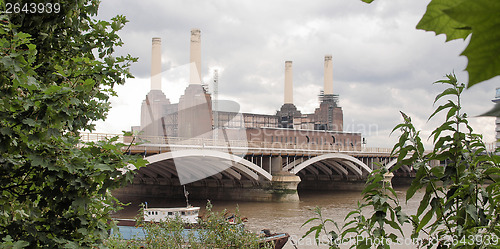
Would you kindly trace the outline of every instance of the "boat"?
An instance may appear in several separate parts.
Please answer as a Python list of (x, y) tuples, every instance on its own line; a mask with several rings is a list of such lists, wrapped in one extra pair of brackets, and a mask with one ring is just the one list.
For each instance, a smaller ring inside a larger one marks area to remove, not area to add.
[[(179, 217), (185, 224), (185, 228), (182, 232), (186, 238), (192, 233), (196, 234), (203, 233), (203, 228), (197, 226), (198, 222), (200, 207), (186, 206), (188, 207), (158, 208), (144, 208), (143, 213), (144, 217), (143, 221), (157, 223), (168, 220), (170, 218)], [(136, 220), (132, 219), (117, 219), (117, 227), (121, 238), (125, 240), (138, 240), (146, 238), (147, 232), (143, 229), (142, 225), (138, 224)], [(269, 243), (273, 243), (273, 249), (281, 249), (287, 242), (290, 237), (288, 233), (272, 233), (267, 229), (263, 229), (259, 235), (260, 236), (259, 243), (262, 246)], [(234, 215), (225, 220), (230, 224), (234, 224), (243, 228), (240, 224), (235, 223)], [(112, 234), (116, 233), (112, 228), (111, 233)]]
[[(182, 236), (186, 238), (193, 233), (197, 236), (204, 232), (203, 227), (199, 226), (198, 219), (202, 218), (199, 216), (200, 207), (192, 207), (187, 200), (187, 207), (157, 208), (149, 208), (146, 202), (143, 210), (142, 222), (146, 222), (159, 223), (171, 219), (180, 218), (185, 225)], [(133, 219), (116, 219), (118, 231), (111, 230), (111, 234), (119, 233), (122, 239), (127, 240), (136, 240), (146, 238), (147, 234), (140, 223)], [(269, 243), (273, 243), (275, 249), (281, 249), (287, 242), (290, 237), (288, 233), (272, 233), (267, 229), (263, 229), (259, 235), (260, 237), (259, 244), (262, 246)], [(239, 227), (240, 229), (244, 229), (244, 227), (241, 223), (237, 224), (235, 215), (231, 215), (230, 217), (226, 218), (226, 222)], [(186, 200), (188, 194), (185, 190)], [(246, 217), (241, 220), (245, 221)]]
[[(180, 218), (185, 224), (198, 224), (197, 220), (199, 217), (199, 213), (200, 207), (194, 207), (190, 205), (186, 207), (159, 208), (143, 208), (143, 216), (142, 221), (149, 222), (158, 223), (162, 221), (166, 221), (170, 219)], [(116, 219), (117, 223), (117, 226), (136, 226), (137, 221), (134, 219)]]
[(158, 222), (165, 221), (169, 219), (173, 219), (177, 217), (181, 218), (182, 221), (187, 224), (193, 224), (197, 223), (197, 219), (199, 218), (199, 213), (200, 207), (186, 206), (188, 207), (161, 208), (144, 208), (144, 221), (149, 222)]
[(271, 233), (269, 229), (265, 229), (261, 230), (261, 234), (260, 244), (263, 245), (266, 243), (273, 243), (274, 249), (280, 249), (284, 247), (284, 246), (287, 242), (290, 236), (288, 233)]

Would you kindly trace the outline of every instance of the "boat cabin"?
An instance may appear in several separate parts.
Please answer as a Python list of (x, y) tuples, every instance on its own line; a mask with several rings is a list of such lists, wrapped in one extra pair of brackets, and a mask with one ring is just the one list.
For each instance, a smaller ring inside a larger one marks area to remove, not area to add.
[(156, 222), (165, 221), (167, 218), (172, 219), (179, 217), (186, 223), (191, 223), (189, 224), (197, 223), (197, 219), (199, 214), (200, 207), (195, 207), (190, 206), (186, 207), (164, 208), (144, 208), (144, 220), (147, 221)]

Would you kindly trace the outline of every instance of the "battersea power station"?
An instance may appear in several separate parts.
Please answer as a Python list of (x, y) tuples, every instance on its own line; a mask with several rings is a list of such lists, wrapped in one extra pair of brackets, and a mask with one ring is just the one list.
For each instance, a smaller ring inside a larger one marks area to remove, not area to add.
[(193, 28), (190, 38), (189, 83), (177, 103), (172, 103), (161, 90), (161, 38), (152, 38), (151, 89), (142, 102), (140, 126), (132, 127), (134, 137), (126, 137), (139, 143), (130, 147), (129, 153), (143, 154), (149, 163), (146, 167), (139, 168), (132, 184), (112, 193), (119, 198), (127, 198), (131, 196), (166, 196), (174, 198), (184, 198), (183, 188), (188, 189), (194, 199), (220, 199), (266, 201), (299, 201), (298, 190), (358, 190), (363, 188), (366, 179), (372, 170), (380, 164), (391, 166), (390, 162), (393, 158), (389, 155), (364, 151), (361, 133), (343, 131), (343, 111), (339, 104), (339, 95), (334, 92), (332, 55), (324, 56), (324, 88), (319, 94), (319, 103), (313, 113), (304, 113), (298, 110), (293, 100), (293, 61), (284, 61), (284, 102), (274, 113), (244, 113), (237, 102), (218, 99), (218, 74), (215, 70), (211, 90), (201, 79), (201, 31)]
[(340, 151), (345, 150), (353, 151), (361, 149), (362, 142), (361, 133), (343, 132), (343, 112), (339, 104), (339, 95), (334, 93), (332, 56), (327, 54), (324, 58), (324, 88), (319, 95), (319, 105), (313, 113), (302, 113), (295, 105), (293, 101), (293, 66), (292, 61), (284, 61), (284, 101), (282, 106), (273, 114), (240, 113), (238, 104), (231, 101), (218, 101), (218, 77), (215, 71), (214, 86), (210, 93), (206, 84), (201, 81), (201, 31), (193, 28), (190, 39), (190, 69), (189, 84), (180, 98), (178, 103), (171, 103), (161, 89), (161, 38), (152, 38), (151, 89), (142, 103), (140, 126), (133, 126), (132, 130), (144, 137), (163, 137), (171, 139), (195, 139), (245, 141), (249, 143), (264, 143), (271, 144), (328, 146)]

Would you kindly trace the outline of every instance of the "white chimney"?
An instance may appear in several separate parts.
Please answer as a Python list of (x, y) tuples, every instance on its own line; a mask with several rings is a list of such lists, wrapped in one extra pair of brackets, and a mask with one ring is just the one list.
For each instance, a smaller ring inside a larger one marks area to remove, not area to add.
[(324, 94), (327, 95), (332, 95), (333, 93), (333, 70), (332, 59), (332, 55), (327, 55), (325, 56), (324, 71)]
[(152, 38), (152, 50), (151, 69), (151, 89), (149, 90), (161, 90), (161, 38), (155, 37), (156, 38)]
[(293, 76), (292, 65), (292, 61), (285, 61), (285, 78), (284, 97), (284, 104), (293, 104)]
[(201, 84), (201, 31), (198, 29), (191, 29), (190, 51), (190, 84)]

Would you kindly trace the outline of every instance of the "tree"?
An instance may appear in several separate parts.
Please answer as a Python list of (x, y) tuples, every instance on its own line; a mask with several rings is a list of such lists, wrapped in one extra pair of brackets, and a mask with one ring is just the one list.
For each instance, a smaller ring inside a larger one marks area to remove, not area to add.
[[(493, 0), (431, 0), (424, 15), (417, 25), (417, 29), (435, 32), (435, 35), (444, 34), (447, 42), (456, 39), (466, 39), (470, 34), (471, 38), (468, 45), (461, 55), (467, 56), (468, 64), (466, 70), (469, 75), (469, 81), (467, 84), (467, 88), (500, 75), (500, 30), (498, 27), (500, 24), (500, 2)], [(497, 103), (493, 108), (480, 116), (493, 116), (500, 117), (500, 103)], [(375, 0), (362, 0), (363, 2), (371, 3)]]
[[(493, 0), (433, 0), (428, 4), (426, 12), (416, 27), (423, 30), (435, 32), (436, 35), (443, 34), (446, 36), (446, 41), (458, 39), (465, 39), (471, 34), (470, 42), (462, 54), (468, 58), (468, 64), (466, 70), (469, 74), (468, 88), (476, 84), (494, 77), (500, 75), (500, 29), (497, 28), (500, 23), (500, 2)], [(375, 0), (362, 0), (363, 2), (370, 3)]]
[[(500, 2), (492, 0), (432, 0), (416, 28), (447, 35), (447, 41), (472, 36), (469, 44), (462, 54), (468, 57), (469, 81), (467, 85), (458, 82), (455, 75), (446, 75), (447, 79), (436, 81), (450, 86), (436, 97), (435, 103), (445, 97), (453, 97), (445, 103), (439, 106), (429, 118), (433, 118), (437, 113), (446, 112), (445, 121), (430, 134), (435, 145), (430, 153), (426, 153), (420, 137), (420, 133), (413, 125), (409, 116), (401, 112), (404, 122), (396, 126), (392, 132), (399, 130), (402, 132), (392, 152), (397, 158), (397, 163), (391, 170), (383, 167), (372, 172), (363, 191), (364, 202), (359, 204), (357, 209), (349, 213), (346, 218), (347, 223), (337, 231), (326, 232), (325, 226), (329, 223), (337, 224), (330, 219), (323, 220), (319, 209), (315, 211), (320, 218), (312, 218), (303, 224), (319, 220), (320, 224), (310, 228), (306, 235), (315, 231), (316, 239), (322, 231), (331, 236), (330, 248), (339, 248), (340, 243), (353, 241), (351, 248), (388, 248), (405, 240), (402, 225), (409, 222), (413, 227), (410, 243), (406, 246), (424, 248), (500, 248), (500, 147), (493, 154), (487, 151), (481, 135), (475, 134), (469, 125), (467, 115), (462, 112), (461, 94), (467, 88), (500, 74), (500, 31), (497, 27), (500, 23)], [(412, 166), (416, 171), (416, 176), (406, 194), (407, 200), (413, 197), (417, 190), (425, 191), (416, 214), (409, 216), (403, 213), (396, 194), (390, 186), (386, 186), (383, 180), (386, 173), (395, 171), (402, 165)], [(498, 104), (482, 116), (499, 116), (500, 104)], [(433, 161), (444, 162), (439, 165), (431, 167)], [(366, 207), (370, 209), (371, 216), (365, 216)], [(361, 0), (370, 4), (375, 0)]]
[[(318, 236), (322, 231), (332, 236), (331, 248), (338, 248), (342, 244), (348, 244), (356, 248), (388, 248), (392, 245), (400, 244), (415, 248), (500, 248), (500, 148), (493, 153), (487, 151), (481, 135), (474, 133), (468, 122), (467, 115), (462, 112), (461, 96), (466, 84), (458, 82), (454, 75), (447, 75), (447, 79), (436, 82), (450, 86), (436, 97), (435, 103), (446, 97), (451, 97), (445, 103), (437, 107), (428, 119), (433, 118), (439, 113), (446, 114), (443, 122), (430, 134), (435, 145), (430, 152), (426, 152), (419, 132), (411, 122), (411, 118), (402, 112), (404, 122), (396, 126), (393, 131), (401, 131), (402, 133), (392, 152), (397, 158), (397, 162), (391, 170), (383, 167), (372, 172), (363, 191), (363, 203), (359, 204), (357, 209), (349, 213), (345, 219), (346, 223), (340, 230), (327, 232), (324, 225), (335, 221), (319, 219), (321, 224), (311, 227), (306, 235), (313, 232)], [(408, 215), (403, 212), (396, 192), (384, 183), (384, 177), (387, 172), (395, 172), (403, 165), (410, 165), (415, 169), (416, 175), (406, 193), (406, 200), (411, 199), (418, 190), (425, 192), (415, 214)], [(414, 227), (411, 234), (404, 234), (402, 226), (408, 222)], [(321, 218), (321, 213), (317, 209), (316, 214)], [(318, 220), (313, 218), (304, 224)], [(437, 166), (435, 162), (441, 162)]]
[(85, 0), (31, 3), (27, 1), (4, 2), (0, 0), (2, 11), (0, 15), (0, 116), (0, 207), (0, 247), (58, 248), (63, 247), (95, 247), (107, 236), (109, 213), (117, 208), (115, 200), (109, 191), (131, 180), (132, 172), (122, 174), (122, 170), (131, 162), (137, 167), (144, 165), (145, 161), (124, 154), (121, 149), (124, 145), (117, 142), (117, 138), (91, 143), (82, 143), (79, 132), (94, 130), (93, 122), (105, 119), (109, 106), (109, 97), (116, 94), (112, 89), (115, 85), (124, 83), (125, 77), (131, 77), (127, 67), (136, 60), (130, 56), (113, 57), (114, 48), (122, 43), (117, 33), (127, 21), (124, 16), (115, 16), (110, 22), (93, 19), (98, 9), (98, 0)]

